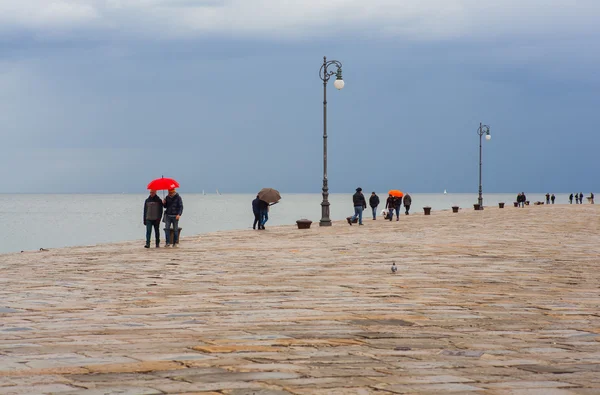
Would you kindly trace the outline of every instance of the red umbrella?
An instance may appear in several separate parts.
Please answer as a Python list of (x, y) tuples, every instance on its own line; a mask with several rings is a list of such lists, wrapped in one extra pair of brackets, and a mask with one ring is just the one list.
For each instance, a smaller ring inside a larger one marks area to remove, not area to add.
[(172, 189), (179, 188), (179, 183), (175, 180), (171, 178), (166, 178), (162, 177), (152, 181), (148, 184), (147, 189), (152, 190), (168, 190)]
[(403, 197), (404, 193), (398, 190), (390, 190), (388, 193), (388, 194), (393, 196), (396, 197)]

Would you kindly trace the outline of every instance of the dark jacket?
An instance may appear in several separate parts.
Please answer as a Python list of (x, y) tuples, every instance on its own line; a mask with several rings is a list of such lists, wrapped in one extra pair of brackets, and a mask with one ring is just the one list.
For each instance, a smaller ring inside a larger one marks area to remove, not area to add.
[(391, 196), (387, 198), (386, 203), (386, 208), (389, 209), (394, 209), (396, 205), (396, 198)]
[(259, 212), (263, 212), (268, 210), (269, 204), (266, 202), (262, 200), (259, 200), (257, 203), (257, 204), (259, 211)]
[(361, 207), (366, 208), (367, 206), (366, 201), (362, 192), (356, 192), (353, 196), (353, 201), (354, 207)]
[(166, 215), (176, 216), (177, 215), (182, 215), (183, 209), (183, 205), (182, 200), (179, 194), (175, 193), (172, 197), (168, 196), (165, 198), (166, 202), (165, 206), (166, 208)]
[(260, 211), (259, 204), (260, 200), (261, 199), (257, 198), (252, 201), (252, 209), (254, 214), (257, 215), (261, 212)]
[(404, 197), (403, 204), (404, 202), (404, 206), (410, 206), (412, 202), (412, 199), (410, 195), (408, 194), (407, 193)]
[(376, 195), (372, 195), (369, 200), (369, 203), (370, 207), (374, 208), (378, 206), (380, 202), (380, 200), (378, 196)]
[(156, 195), (152, 197), (149, 196), (145, 201), (144, 206), (144, 211), (143, 218), (144, 222), (147, 220), (159, 220), (162, 218), (163, 208), (163, 203), (159, 196)]

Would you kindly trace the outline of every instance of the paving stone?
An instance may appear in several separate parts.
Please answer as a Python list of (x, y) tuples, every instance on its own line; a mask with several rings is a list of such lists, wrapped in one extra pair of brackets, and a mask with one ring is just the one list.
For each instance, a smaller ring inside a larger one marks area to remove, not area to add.
[(556, 366), (544, 365), (515, 365), (516, 368), (536, 373), (550, 373), (559, 374), (572, 373), (578, 371), (578, 368)]
[(180, 369), (185, 369), (186, 367), (180, 363), (168, 361), (148, 361), (144, 362), (117, 364), (93, 365), (84, 367), (92, 373), (120, 373), (143, 372), (162, 371)]
[(555, 381), (511, 381), (491, 383), (481, 384), (484, 388), (500, 388), (517, 389), (540, 388), (559, 388), (576, 387), (578, 386), (570, 383)]
[(110, 387), (98, 389), (92, 389), (82, 390), (82, 389), (71, 391), (61, 392), (62, 395), (162, 395), (163, 392), (152, 388), (130, 387), (125, 386), (121, 387), (122, 386), (117, 387), (113, 386), (114, 387)]

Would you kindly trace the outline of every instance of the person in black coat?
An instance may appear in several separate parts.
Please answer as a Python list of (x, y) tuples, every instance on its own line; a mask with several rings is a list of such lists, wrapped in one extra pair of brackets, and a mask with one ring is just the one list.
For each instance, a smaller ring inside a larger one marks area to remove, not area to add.
[(263, 230), (265, 229), (265, 225), (269, 218), (268, 215), (269, 208), (269, 204), (265, 201), (261, 200), (259, 200), (257, 204), (258, 205), (260, 221), (259, 222), (259, 230)]
[(372, 194), (369, 200), (369, 204), (372, 209), (372, 212), (373, 220), (376, 220), (376, 216), (377, 208), (380, 202), (380, 200), (378, 196), (377, 196), (375, 192), (372, 192)]
[(551, 196), (551, 201), (553, 205), (555, 201), (555, 196), (553, 193)]
[(406, 193), (403, 199), (403, 203), (405, 208), (405, 215), (409, 215), (409, 213), (410, 207), (412, 203), (412, 199), (410, 195)]
[(261, 226), (260, 222), (261, 220), (259, 204), (260, 200), (257, 194), (256, 200), (255, 198), (252, 202), (252, 208), (254, 216), (253, 230), (254, 229), (256, 229), (256, 225), (258, 224), (260, 230)]
[(159, 248), (160, 244), (160, 234), (159, 227), (163, 211), (163, 202), (156, 194), (156, 190), (150, 190), (149, 197), (145, 200), (143, 218), (143, 223), (146, 227), (146, 241), (145, 248), (150, 248), (150, 243), (152, 231), (154, 227), (155, 234), (156, 248)]
[(353, 196), (354, 216), (346, 218), (350, 226), (354, 220), (358, 218), (359, 225), (363, 225), (362, 220), (362, 215), (363, 211), (367, 206), (365, 198), (362, 192), (362, 188), (356, 188), (356, 192)]
[[(179, 240), (179, 230), (178, 223), (183, 211), (183, 205), (181, 196), (174, 189), (168, 190), (168, 195), (163, 201), (165, 208), (165, 235), (166, 243), (165, 247), (170, 247), (172, 244), (174, 247), (178, 246)], [(171, 225), (173, 225), (174, 233), (173, 240), (170, 240), (170, 231)]]
[(389, 195), (386, 201), (386, 208), (388, 211), (388, 217), (386, 217), (387, 220), (388, 218), (391, 222), (393, 218), (393, 212), (395, 208), (396, 204), (396, 199), (394, 196), (390, 195)]
[(583, 204), (583, 198), (584, 196), (582, 192), (580, 192), (579, 197), (580, 204)]
[(569, 203), (572, 204), (573, 202), (573, 196), (572, 192), (569, 196)]
[(548, 193), (545, 195), (546, 199), (546, 204), (550, 204), (550, 194)]

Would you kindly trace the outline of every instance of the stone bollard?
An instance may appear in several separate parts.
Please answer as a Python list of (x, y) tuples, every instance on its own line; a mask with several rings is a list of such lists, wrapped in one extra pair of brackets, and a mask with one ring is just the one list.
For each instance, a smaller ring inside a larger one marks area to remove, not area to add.
[(479, 205), (481, 204), (474, 204), (473, 207), (474, 205), (474, 210), (478, 211), (484, 209)]
[(458, 213), (459, 209), (459, 206), (452, 206), (452, 209), (453, 213)]
[(519, 203), (517, 202), (513, 202), (514, 206), (514, 207), (518, 207), (519, 205)]
[(431, 209), (431, 207), (427, 206), (428, 207), (423, 207), (424, 211), (424, 215), (430, 215)]
[(502, 208), (500, 209), (504, 208), (505, 203), (503, 202), (499, 202), (498, 205), (499, 203), (499, 208)]
[(313, 222), (307, 219), (301, 219), (296, 221), (299, 230), (300, 229), (309, 229), (312, 223)]

